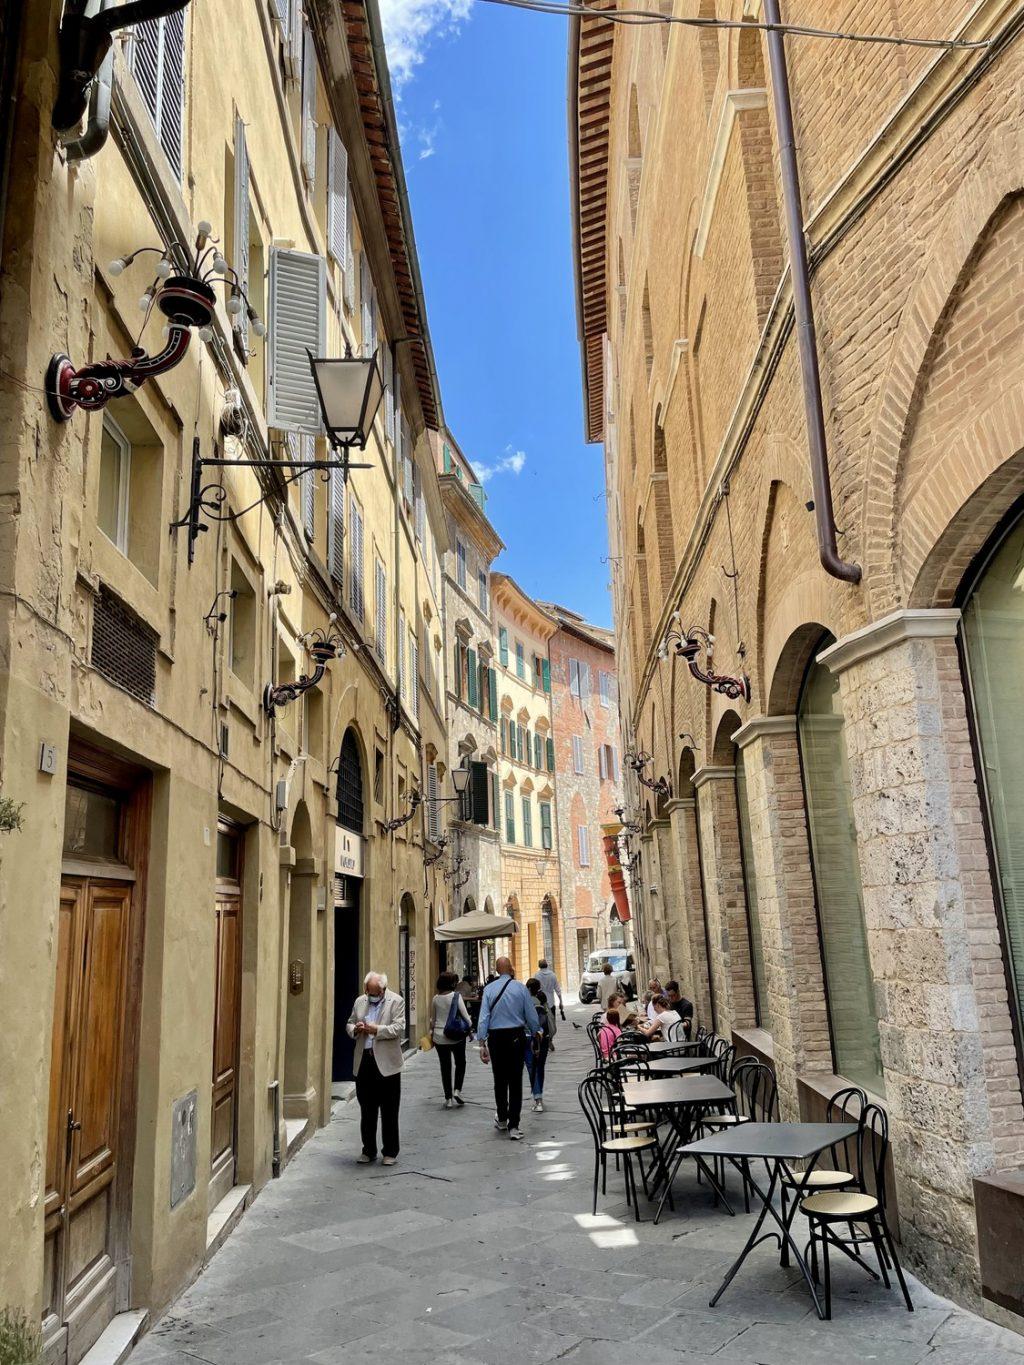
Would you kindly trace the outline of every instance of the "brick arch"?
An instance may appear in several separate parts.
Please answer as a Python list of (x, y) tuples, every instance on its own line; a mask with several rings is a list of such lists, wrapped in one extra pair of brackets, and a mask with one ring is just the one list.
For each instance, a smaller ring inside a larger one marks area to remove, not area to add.
[(795, 715), (805, 674), (813, 655), (818, 652), (825, 633), (835, 634), (817, 621), (806, 621), (794, 628), (780, 651), (771, 676), (766, 713), (774, 715)]
[(900, 495), (899, 481), (903, 454), (913, 426), (917, 404), (927, 379), (927, 362), (937, 334), (961, 284), (969, 273), (976, 250), (989, 224), (1006, 200), (1024, 189), (1024, 138), (1018, 132), (1005, 132), (992, 144), (984, 164), (965, 178), (948, 209), (903, 309), (872, 421), (873, 438), (866, 466), (861, 513), (866, 588), (871, 616), (879, 616), (903, 603), (894, 551)]
[(729, 707), (720, 718), (717, 725), (710, 757), (711, 764), (715, 766), (732, 766), (735, 761), (735, 749), (733, 737), (742, 724), (741, 718), (735, 710)]

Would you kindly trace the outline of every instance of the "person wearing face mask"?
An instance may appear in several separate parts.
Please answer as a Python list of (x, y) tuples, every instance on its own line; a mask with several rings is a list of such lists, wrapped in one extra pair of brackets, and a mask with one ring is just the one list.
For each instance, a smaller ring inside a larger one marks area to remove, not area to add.
[(376, 1160), (378, 1121), (381, 1129), (382, 1165), (395, 1165), (399, 1152), (399, 1114), (403, 1060), (402, 1041), (406, 1032), (405, 1003), (401, 996), (388, 990), (387, 975), (370, 971), (364, 979), (365, 992), (356, 999), (346, 1027), (349, 1036), (355, 1040), (354, 1063), (357, 1099), (360, 1105), (362, 1152), (357, 1161), (365, 1165)]

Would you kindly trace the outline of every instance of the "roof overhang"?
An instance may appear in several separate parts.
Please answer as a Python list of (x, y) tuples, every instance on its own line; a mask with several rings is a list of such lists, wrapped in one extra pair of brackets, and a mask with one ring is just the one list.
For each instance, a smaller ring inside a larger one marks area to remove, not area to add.
[[(604, 410), (603, 338), (607, 330), (607, 217), (611, 76), (615, 24), (609, 19), (577, 14), (570, 19), (568, 66), (568, 123), (572, 224), (578, 334), (581, 348), (585, 439), (590, 442), (603, 440)], [(615, 5), (607, 1), (595, 7), (614, 9)]]
[(438, 479), (443, 502), (459, 527), (471, 536), (476, 546), (489, 560), (493, 560), (505, 549), (505, 545), (487, 517), (461, 479), (453, 474), (441, 474)]

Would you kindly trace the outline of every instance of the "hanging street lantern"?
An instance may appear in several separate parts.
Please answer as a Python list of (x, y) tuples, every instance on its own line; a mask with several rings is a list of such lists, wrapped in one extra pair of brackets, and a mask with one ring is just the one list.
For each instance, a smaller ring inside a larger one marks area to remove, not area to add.
[(321, 411), (324, 429), (332, 449), (365, 449), (371, 429), (384, 395), (385, 387), (376, 351), (369, 357), (352, 355), (351, 347), (347, 345), (345, 357), (317, 358), (307, 351)]

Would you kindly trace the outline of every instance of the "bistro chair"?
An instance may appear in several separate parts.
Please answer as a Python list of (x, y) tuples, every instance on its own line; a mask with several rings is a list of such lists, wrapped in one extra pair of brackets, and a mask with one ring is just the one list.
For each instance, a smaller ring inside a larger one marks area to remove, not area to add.
[(701, 1025), (696, 1030), (695, 1038), (699, 1045), (701, 1055), (708, 1055), (710, 1042), (714, 1039), (714, 1034)]
[[(701, 1121), (702, 1135), (752, 1121), (761, 1122), (778, 1122), (777, 1080), (773, 1069), (753, 1056), (740, 1058), (732, 1067), (729, 1082), (736, 1096), (734, 1106), (727, 1112), (705, 1114)], [(743, 1183), (745, 1210), (750, 1212), (750, 1187), (749, 1162), (745, 1157), (740, 1164)], [(724, 1184), (724, 1160), (719, 1159), (716, 1174), (720, 1184)]]
[(666, 1035), (666, 1041), (673, 1042), (680, 1042), (688, 1040), (688, 1035), (686, 1029), (686, 1020), (681, 1020), (669, 1025)]
[[(888, 1118), (878, 1105), (868, 1104), (862, 1112), (855, 1145), (855, 1186), (844, 1190), (821, 1190), (801, 1200), (800, 1209), (809, 1219), (812, 1272), (818, 1280), (818, 1248), (820, 1244), (823, 1271), (826, 1320), (831, 1318), (831, 1285), (829, 1248), (835, 1246), (876, 1280), (880, 1277), (861, 1257), (857, 1246), (869, 1240), (873, 1245), (882, 1279), (887, 1288), (891, 1288), (888, 1270), (889, 1263), (895, 1272), (908, 1311), (915, 1311), (885, 1216), (886, 1167), (889, 1147)], [(867, 1236), (850, 1240), (841, 1236), (836, 1229), (843, 1225), (866, 1225)], [(869, 1182), (875, 1192), (869, 1192)]]
[(586, 1027), (586, 1031), (594, 1052), (596, 1063), (600, 1067), (603, 1063), (604, 1059), (601, 1051), (599, 1038), (601, 1025), (593, 1020)]
[(712, 1072), (725, 1084), (730, 1084), (733, 1063), (735, 1056), (735, 1046), (724, 1039), (717, 1037), (711, 1047), (709, 1055), (715, 1056), (717, 1064)]
[[(837, 1144), (822, 1155), (821, 1162), (808, 1174), (782, 1166), (780, 1184), (782, 1214), (785, 1222), (788, 1196), (795, 1190), (800, 1195), (848, 1188), (856, 1184), (854, 1171), (859, 1129), (858, 1133)], [(849, 1086), (836, 1091), (827, 1102), (825, 1122), (856, 1122), (861, 1126), (868, 1103), (866, 1092), (858, 1086)], [(851, 1222), (849, 1242), (861, 1241)]]
[(578, 1097), (592, 1134), (595, 1151), (592, 1210), (596, 1217), (599, 1182), (602, 1194), (607, 1194), (607, 1159), (610, 1154), (622, 1160), (627, 1204), (633, 1206), (635, 1221), (640, 1222), (639, 1200), (634, 1161), (638, 1162), (644, 1193), (649, 1198), (648, 1172), (643, 1168), (642, 1153), (651, 1153), (652, 1163), (664, 1171), (664, 1159), (656, 1132), (619, 1135), (610, 1120), (618, 1108), (619, 1101), (606, 1073), (592, 1072), (578, 1085)]

